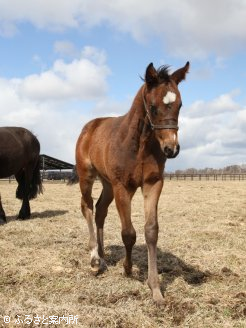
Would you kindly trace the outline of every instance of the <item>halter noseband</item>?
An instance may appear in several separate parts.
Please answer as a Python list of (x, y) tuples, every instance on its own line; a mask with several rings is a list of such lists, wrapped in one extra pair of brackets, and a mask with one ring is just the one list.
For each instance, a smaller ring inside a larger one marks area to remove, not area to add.
[(146, 113), (147, 116), (152, 130), (170, 129), (178, 130), (179, 128), (177, 124), (155, 124), (152, 122), (150, 114), (148, 110), (146, 102), (144, 96), (144, 91), (142, 96), (145, 109)]

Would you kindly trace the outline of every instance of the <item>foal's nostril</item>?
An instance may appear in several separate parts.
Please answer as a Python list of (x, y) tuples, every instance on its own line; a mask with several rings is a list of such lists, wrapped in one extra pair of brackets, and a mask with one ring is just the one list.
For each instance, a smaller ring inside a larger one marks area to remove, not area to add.
[(174, 153), (173, 149), (169, 148), (171, 147), (165, 146), (164, 149), (164, 154), (168, 157), (172, 157)]

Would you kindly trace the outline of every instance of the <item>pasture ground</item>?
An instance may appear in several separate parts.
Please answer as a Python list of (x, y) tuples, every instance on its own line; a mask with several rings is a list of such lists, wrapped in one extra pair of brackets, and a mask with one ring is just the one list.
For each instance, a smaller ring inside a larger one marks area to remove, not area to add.
[[(159, 308), (153, 304), (150, 291), (146, 283), (147, 273), (147, 255), (144, 237), (143, 201), (141, 191), (136, 192), (132, 206), (132, 218), (137, 234), (137, 241), (133, 253), (134, 268), (133, 277), (127, 278), (122, 275), (122, 261), (125, 253), (121, 239), (120, 222), (113, 202), (110, 207), (105, 226), (105, 246), (108, 271), (97, 277), (90, 275), (87, 226), (85, 220), (81, 218), (79, 185), (68, 186), (63, 183), (44, 183), (44, 194), (31, 202), (32, 216), (30, 220), (20, 222), (15, 219), (21, 204), (15, 197), (16, 182), (0, 181), (0, 190), (8, 223), (0, 228), (0, 327), (89, 327), (116, 328), (199, 327), (223, 328), (228, 327), (246, 327), (246, 188), (246, 181), (166, 181), (159, 204), (159, 217), (158, 264), (161, 287), (165, 297), (165, 305)], [(93, 197), (98, 198), (101, 187), (99, 182), (94, 185)], [(66, 324), (66, 317), (70, 318), (70, 325)], [(38, 317), (45, 320), (42, 325)]]

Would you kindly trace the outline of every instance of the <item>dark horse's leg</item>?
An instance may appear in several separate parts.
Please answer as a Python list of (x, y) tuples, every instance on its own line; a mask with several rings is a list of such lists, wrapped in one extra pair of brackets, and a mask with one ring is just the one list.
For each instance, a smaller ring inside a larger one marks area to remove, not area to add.
[(116, 184), (113, 188), (115, 200), (118, 212), (121, 220), (122, 230), (122, 239), (126, 249), (126, 256), (123, 264), (125, 273), (126, 275), (130, 275), (132, 272), (132, 262), (131, 257), (132, 253), (132, 249), (136, 241), (136, 232), (132, 224), (131, 219), (131, 200), (135, 192), (130, 192), (126, 190), (124, 186), (120, 184)]
[(114, 197), (113, 194), (112, 186), (107, 181), (103, 180), (102, 181), (103, 189), (101, 194), (96, 205), (96, 211), (95, 218), (97, 229), (98, 256), (97, 253), (95, 257), (97, 260), (99, 254), (100, 260), (98, 271), (102, 271), (106, 268), (106, 264), (104, 262), (104, 248), (103, 233), (103, 229), (106, 216), (107, 216), (108, 208)]
[(16, 174), (16, 178), (18, 183), (18, 186), (16, 192), (16, 197), (22, 200), (22, 206), (20, 210), (18, 218), (25, 219), (29, 218), (31, 214), (29, 200), (36, 198), (37, 194), (42, 192), (42, 183), (40, 175), (40, 169), (39, 154), (38, 152), (36, 160), (34, 159), (28, 163), (24, 170), (22, 170)]
[(30, 218), (31, 213), (30, 208), (29, 200), (30, 182), (31, 180), (27, 171), (22, 171), (15, 175), (18, 185), (16, 193), (17, 198), (21, 199), (22, 200), (22, 204), (21, 208), (19, 212), (18, 218), (23, 220), (26, 219)]
[(0, 225), (6, 223), (6, 218), (5, 213), (3, 209), (1, 199), (1, 194), (0, 196)]

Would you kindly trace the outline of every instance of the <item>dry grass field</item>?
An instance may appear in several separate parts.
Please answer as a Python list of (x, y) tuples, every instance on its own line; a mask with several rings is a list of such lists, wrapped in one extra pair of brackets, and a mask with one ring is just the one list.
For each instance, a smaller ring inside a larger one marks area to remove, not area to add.
[[(165, 305), (157, 308), (152, 302), (150, 290), (146, 284), (147, 272), (147, 257), (143, 229), (144, 223), (141, 191), (136, 192), (132, 206), (132, 218), (137, 234), (137, 241), (133, 253), (134, 268), (132, 278), (127, 278), (122, 275), (122, 263), (124, 252), (120, 230), (120, 222), (113, 202), (110, 207), (105, 226), (105, 245), (108, 270), (97, 278), (91, 275), (89, 266), (88, 237), (86, 222), (81, 218), (79, 185), (68, 186), (63, 183), (44, 183), (44, 194), (31, 202), (32, 216), (28, 221), (16, 221), (16, 215), (20, 207), (20, 202), (15, 199), (16, 184), (0, 181), (0, 190), (8, 223), (0, 228), (0, 327), (82, 327), (123, 328), (192, 327), (196, 328), (203, 327), (219, 328), (223, 327), (246, 327), (246, 181), (166, 181), (159, 204), (159, 218), (160, 228), (158, 244), (158, 267), (162, 290), (165, 296)], [(95, 185), (93, 196), (97, 199), (101, 188), (99, 182)]]

